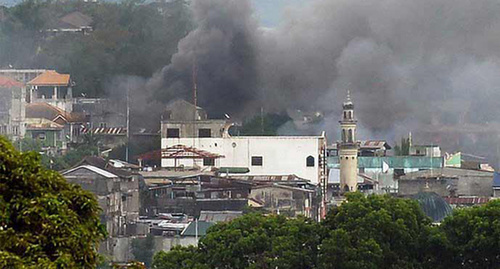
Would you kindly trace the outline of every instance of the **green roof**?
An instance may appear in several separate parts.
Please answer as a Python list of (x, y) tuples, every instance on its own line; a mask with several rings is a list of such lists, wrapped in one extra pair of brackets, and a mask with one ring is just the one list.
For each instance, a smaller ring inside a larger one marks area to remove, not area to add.
[[(208, 228), (214, 225), (216, 223), (203, 221), (198, 221), (197, 223), (198, 229), (198, 236), (201, 236), (199, 237), (206, 235)], [(182, 231), (181, 235), (184, 236), (196, 236), (196, 222), (194, 221), (193, 221)]]
[(250, 171), (249, 168), (245, 167), (222, 167), (218, 170), (222, 173), (242, 174), (247, 173)]
[[(383, 161), (384, 162), (389, 165), (390, 168), (398, 169), (409, 168), (428, 169), (433, 168), (443, 168), (443, 158), (439, 157), (413, 156), (395, 156), (375, 157), (359, 156), (358, 159), (358, 168), (382, 168)], [(337, 156), (328, 157), (328, 168), (339, 168), (339, 160)]]

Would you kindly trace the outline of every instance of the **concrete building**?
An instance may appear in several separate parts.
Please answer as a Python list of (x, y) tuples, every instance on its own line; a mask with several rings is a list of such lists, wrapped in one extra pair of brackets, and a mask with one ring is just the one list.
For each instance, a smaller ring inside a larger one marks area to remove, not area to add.
[(229, 136), (229, 129), (231, 124), (223, 120), (208, 120), (206, 114), (202, 109), (184, 101), (175, 101), (168, 106), (163, 118), (161, 130), (162, 167), (174, 169), (185, 168), (196, 168), (202, 170), (217, 170), (228, 175), (240, 174), (251, 175), (283, 175), (294, 174), (315, 184), (319, 184), (326, 179), (326, 139), (325, 135), (317, 136)]
[(24, 84), (26, 84), (31, 81), (38, 76), (47, 71), (53, 71), (55, 70), (37, 69), (0, 69), (0, 76), (4, 76), (9, 77), (18, 81)]
[(358, 165), (358, 149), (359, 145), (356, 139), (356, 121), (354, 113), (354, 106), (348, 91), (347, 100), (343, 104), (343, 116), (340, 122), (341, 132), (341, 140), (338, 144), (340, 168), (340, 184), (341, 192), (348, 192), (357, 191)]
[(106, 227), (110, 237), (124, 236), (129, 234), (134, 235), (134, 232), (127, 228), (136, 223), (139, 218), (139, 209), (140, 205), (139, 192), (139, 186), (140, 176), (124, 169), (115, 168), (112, 163), (101, 158), (97, 157), (87, 157), (76, 166), (62, 173), (63, 176), (70, 182), (80, 185), (84, 189), (90, 191), (96, 195), (99, 205), (102, 209), (102, 219)]
[(29, 87), (28, 100), (29, 103), (42, 102), (48, 103), (65, 111), (72, 112), (73, 107), (72, 94), (72, 84), (69, 74), (60, 74), (53, 70), (47, 70), (27, 83)]
[(25, 133), (25, 101), (26, 87), (24, 83), (17, 81), (13, 78), (0, 75), (0, 134), (8, 137), (15, 141), (24, 137)]
[(493, 179), (494, 173), (489, 171), (474, 170), (448, 167), (426, 170), (409, 173), (403, 176), (398, 180), (399, 186), (398, 194), (403, 196), (415, 194), (425, 188), (444, 196), (463, 197), (491, 197), (493, 193)]

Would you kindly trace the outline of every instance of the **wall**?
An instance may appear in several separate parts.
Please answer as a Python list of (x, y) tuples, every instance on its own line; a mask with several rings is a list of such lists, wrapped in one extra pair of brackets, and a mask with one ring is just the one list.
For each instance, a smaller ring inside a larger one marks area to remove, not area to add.
[(179, 133), (180, 137), (189, 138), (198, 137), (198, 133), (199, 129), (211, 129), (211, 137), (215, 137), (219, 138), (223, 136), (223, 129), (227, 121), (221, 120), (206, 120), (204, 121), (191, 121), (187, 122), (185, 121), (181, 122), (171, 121), (166, 121), (162, 122), (161, 130), (162, 138), (166, 138), (167, 137), (166, 133), (168, 128), (175, 128), (179, 129)]
[(408, 196), (417, 194), (417, 193), (425, 191), (434, 192), (441, 196), (448, 196), (452, 195), (452, 191), (456, 189), (458, 182), (458, 178), (443, 178), (439, 179), (415, 179), (399, 180), (399, 185), (398, 194), (402, 196)]
[[(310, 180), (314, 184), (319, 183), (320, 170), (319, 163), (319, 157), (323, 144), (324, 138), (317, 136), (293, 136), (260, 137), (243, 136), (239, 137), (217, 138), (162, 138), (162, 149), (175, 145), (181, 144), (224, 156), (224, 158), (217, 159), (215, 163), (215, 167), (247, 167), (250, 171), (245, 175), (281, 175), (294, 174), (302, 178)], [(207, 169), (210, 168), (203, 166), (202, 160), (185, 159), (183, 160), (177, 160), (177, 165), (181, 164), (187, 167), (191, 167), (195, 164)], [(252, 156), (263, 156), (263, 162), (262, 166), (252, 166), (251, 163)], [(162, 167), (174, 167), (174, 159), (162, 159)], [(315, 163), (314, 167), (306, 167), (306, 158), (309, 156), (313, 156)]]

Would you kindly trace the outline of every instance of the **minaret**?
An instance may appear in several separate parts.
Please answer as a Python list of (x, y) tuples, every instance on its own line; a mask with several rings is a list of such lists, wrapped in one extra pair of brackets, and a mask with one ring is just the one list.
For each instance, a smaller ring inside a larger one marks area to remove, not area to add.
[(358, 143), (356, 139), (356, 122), (354, 115), (354, 106), (351, 100), (349, 90), (347, 93), (347, 99), (343, 104), (343, 109), (342, 120), (340, 121), (341, 131), (341, 140), (338, 145), (340, 164), (340, 193), (357, 191), (358, 163)]

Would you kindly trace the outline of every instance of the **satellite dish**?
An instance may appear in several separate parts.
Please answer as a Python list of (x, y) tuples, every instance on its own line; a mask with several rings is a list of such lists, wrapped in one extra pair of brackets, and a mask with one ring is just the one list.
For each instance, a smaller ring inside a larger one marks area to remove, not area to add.
[(224, 114), (224, 116), (228, 119), (230, 119), (230, 116), (228, 114)]

